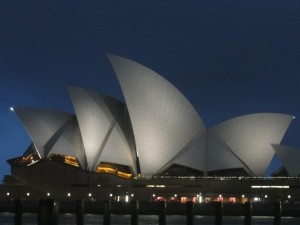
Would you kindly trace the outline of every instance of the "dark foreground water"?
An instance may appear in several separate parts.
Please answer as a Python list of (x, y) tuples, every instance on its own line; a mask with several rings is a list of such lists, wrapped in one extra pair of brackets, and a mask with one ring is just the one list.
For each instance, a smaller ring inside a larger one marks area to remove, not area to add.
[[(139, 225), (158, 225), (158, 215), (139, 215)], [(111, 225), (130, 225), (130, 215), (112, 215), (111, 220)], [(103, 224), (103, 219), (101, 215), (86, 214), (84, 218), (85, 225), (99, 225)], [(74, 214), (59, 214), (59, 225), (76, 225), (76, 219)], [(214, 216), (194, 216), (194, 225), (214, 225)], [(181, 216), (171, 215), (166, 217), (167, 225), (182, 225), (186, 224), (186, 216)], [(243, 223), (244, 217), (223, 216), (223, 225), (242, 225)], [(14, 225), (14, 213), (0, 213), (0, 225)], [(252, 217), (252, 225), (273, 225), (273, 217)], [(37, 214), (25, 213), (23, 215), (23, 225), (37, 225)], [(282, 217), (282, 221), (281, 225), (300, 225), (300, 217)]]

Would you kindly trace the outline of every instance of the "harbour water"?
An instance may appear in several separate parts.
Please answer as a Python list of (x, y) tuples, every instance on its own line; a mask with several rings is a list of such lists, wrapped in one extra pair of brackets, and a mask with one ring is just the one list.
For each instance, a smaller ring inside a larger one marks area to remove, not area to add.
[[(102, 215), (89, 214), (85, 214), (84, 219), (84, 225), (99, 225), (103, 224), (103, 219)], [(157, 215), (139, 215), (139, 225), (158, 225), (159, 223)], [(111, 225), (130, 225), (130, 215), (115, 215), (113, 214), (111, 218)], [(168, 215), (166, 218), (166, 225), (182, 225), (186, 224), (186, 216)], [(59, 214), (59, 225), (76, 225), (76, 218), (74, 214)], [(239, 216), (223, 216), (223, 225), (242, 225), (245, 217)], [(194, 225), (214, 225), (214, 216), (194, 216)], [(252, 218), (252, 225), (273, 225), (273, 217), (261, 217), (256, 216)], [(0, 213), (0, 225), (14, 225), (14, 213)], [(23, 213), (23, 225), (37, 225), (37, 214), (27, 213)], [(300, 217), (282, 217), (282, 221), (281, 225), (300, 225)]]

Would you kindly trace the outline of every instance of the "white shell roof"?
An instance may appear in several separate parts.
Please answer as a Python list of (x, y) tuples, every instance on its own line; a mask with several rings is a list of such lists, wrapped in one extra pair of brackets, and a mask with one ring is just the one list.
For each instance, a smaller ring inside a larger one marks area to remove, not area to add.
[(82, 168), (86, 168), (85, 155), (81, 136), (77, 120), (74, 118), (73, 120), (69, 122), (67, 127), (66, 128), (53, 145), (49, 153), (49, 154), (54, 153), (63, 155), (76, 157), (80, 164)]
[(197, 142), (190, 148), (173, 161), (172, 164), (177, 164), (196, 169), (205, 172), (215, 171), (220, 170), (238, 168), (244, 168), (245, 166), (231, 151), (224, 142), (214, 135), (212, 131), (207, 130), (206, 134), (199, 138)]
[(231, 151), (228, 146), (224, 142), (214, 135), (212, 131), (208, 132), (207, 146), (208, 150), (207, 169), (209, 171), (213, 171), (229, 169), (238, 168), (243, 168), (245, 167), (242, 163)]
[(170, 164), (178, 164), (201, 171), (207, 171), (207, 135), (204, 135), (196, 141), (189, 149), (184, 152), (183, 152)]
[(273, 157), (274, 153), (271, 143), (278, 144), (280, 143), (293, 117), (289, 115), (273, 113), (258, 113), (238, 117), (231, 119), (220, 124), (211, 129), (218, 138), (223, 141), (232, 152), (242, 163), (248, 167), (252, 176), (263, 176), (265, 173)]
[[(91, 171), (95, 171), (101, 161), (118, 163), (131, 166), (134, 171), (136, 171), (136, 166), (133, 159), (134, 159), (133, 153), (129, 146), (123, 133), (116, 119), (110, 110), (109, 106), (107, 105), (107, 101), (113, 101), (113, 99), (109, 100), (105, 98), (93, 91), (72, 87), (69, 91), (74, 107), (78, 121), (83, 142), (87, 163), (87, 169)], [(114, 105), (112, 102), (110, 105)]]
[(130, 150), (127, 142), (118, 124), (115, 124), (115, 126), (110, 135), (107, 141), (99, 160), (99, 162), (110, 162), (119, 164), (124, 165), (130, 165), (135, 175), (137, 173), (136, 169), (136, 165)]
[(200, 137), (205, 131), (204, 125), (198, 114), (188, 100), (170, 83), (158, 74), (142, 65), (128, 59), (116, 56), (109, 55), (109, 59), (116, 73), (125, 98), (133, 128), (137, 152), (139, 159), (142, 175), (146, 176), (155, 174), (161, 169), (177, 154), (196, 137)]
[(27, 107), (18, 107), (13, 109), (14, 110), (22, 122), (36, 149), (38, 153), (41, 158), (46, 157), (51, 149), (46, 146), (52, 141), (51, 138), (58, 132), (64, 129), (66, 125), (74, 116), (74, 115), (67, 113), (59, 111), (48, 109), (43, 109)]
[(293, 148), (291, 147), (273, 144), (272, 146), (278, 156), (286, 169), (289, 175), (292, 176), (296, 177), (297, 176), (300, 174), (300, 149)]

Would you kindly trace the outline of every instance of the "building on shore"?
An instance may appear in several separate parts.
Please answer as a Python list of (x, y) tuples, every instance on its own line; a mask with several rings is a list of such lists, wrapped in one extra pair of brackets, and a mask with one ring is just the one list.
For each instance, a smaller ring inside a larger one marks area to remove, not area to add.
[[(119, 81), (124, 96), (125, 102), (113, 98), (93, 91), (71, 86), (69, 91), (75, 114), (57, 110), (27, 107), (17, 107), (13, 109), (22, 122), (32, 142), (22, 156), (7, 161), (11, 166), (11, 176), (4, 177), (5, 184), (0, 187), (3, 191), (1, 198), (38, 198), (49, 196), (59, 199), (84, 198), (95, 200), (111, 199), (117, 201), (127, 201), (132, 198), (144, 201), (155, 201), (160, 200), (184, 202), (190, 200), (197, 202), (222, 201), (235, 203), (248, 200), (257, 201), (277, 200), (290, 201), (300, 201), (299, 191), (300, 181), (298, 177), (300, 170), (298, 150), (279, 145), (294, 117), (290, 115), (278, 113), (258, 113), (240, 116), (221, 123), (208, 129), (198, 113), (184, 95), (160, 75), (146, 67), (129, 59), (112, 55), (108, 55), (110, 61)], [(278, 174), (282, 177), (265, 177), (265, 173), (275, 153), (282, 159), (284, 167)]]

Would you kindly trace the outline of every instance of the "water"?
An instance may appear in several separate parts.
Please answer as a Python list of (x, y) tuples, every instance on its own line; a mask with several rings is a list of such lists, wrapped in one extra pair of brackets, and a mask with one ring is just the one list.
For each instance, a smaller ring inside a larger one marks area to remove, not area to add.
[[(139, 225), (158, 225), (158, 215), (139, 215)], [(85, 225), (99, 225), (103, 224), (103, 219), (102, 215), (86, 214), (84, 217)], [(112, 215), (111, 220), (111, 225), (130, 225), (130, 215)], [(76, 225), (76, 218), (74, 214), (59, 214), (59, 225)], [(182, 225), (186, 224), (186, 217), (184, 216), (171, 215), (166, 217), (166, 221), (167, 225)], [(194, 216), (194, 225), (214, 225), (214, 216)], [(242, 225), (243, 223), (244, 217), (223, 216), (223, 225)], [(0, 213), (0, 225), (14, 225), (14, 213)], [(252, 217), (252, 225), (273, 225), (273, 217)], [(23, 215), (23, 225), (37, 225), (37, 214), (25, 213)], [(282, 217), (282, 221), (281, 225), (300, 225), (300, 217)]]

